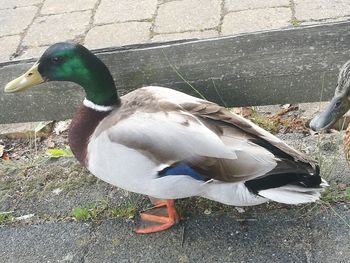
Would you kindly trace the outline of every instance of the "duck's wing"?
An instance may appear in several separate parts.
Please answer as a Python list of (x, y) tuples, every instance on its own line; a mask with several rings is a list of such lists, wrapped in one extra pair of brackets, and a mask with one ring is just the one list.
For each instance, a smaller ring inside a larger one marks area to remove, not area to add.
[(151, 112), (136, 111), (135, 113), (113, 125), (106, 131), (111, 142), (121, 144), (127, 147), (138, 151), (153, 161), (159, 168), (159, 172), (171, 167), (174, 168), (179, 164), (186, 165), (198, 173), (198, 176), (202, 176), (208, 179), (215, 179), (230, 182), (242, 181), (260, 176), (269, 172), (278, 164), (274, 155), (263, 147), (249, 141), (249, 135), (242, 133), (238, 128), (236, 134), (229, 138), (221, 135), (215, 130), (222, 128), (218, 126), (211, 127), (212, 123), (204, 119), (201, 119), (185, 111), (180, 111), (167, 112), (163, 111)]
[(185, 103), (181, 104), (181, 107), (193, 115), (201, 119), (205, 124), (219, 135), (226, 137), (234, 137), (240, 134), (240, 137), (249, 137), (249, 141), (259, 145), (267, 149), (280, 158), (284, 158), (299, 162), (310, 164), (312, 167), (316, 167), (316, 163), (313, 159), (291, 147), (275, 136), (248, 120), (214, 103), (204, 101), (201, 103)]

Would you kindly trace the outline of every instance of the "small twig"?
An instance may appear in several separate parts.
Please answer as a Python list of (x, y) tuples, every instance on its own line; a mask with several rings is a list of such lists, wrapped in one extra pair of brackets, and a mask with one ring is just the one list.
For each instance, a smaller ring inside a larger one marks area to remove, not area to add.
[(253, 222), (258, 220), (254, 218), (243, 218), (241, 219), (237, 219), (235, 220), (239, 222), (252, 221)]
[(212, 80), (211, 78), (213, 85), (213, 86), (215, 90), (223, 105), (227, 108), (227, 107), (226, 103), (225, 103), (217, 89), (216, 85), (213, 78)]
[(181, 247), (183, 248), (185, 240), (185, 226), (184, 224), (182, 228), (181, 243)]

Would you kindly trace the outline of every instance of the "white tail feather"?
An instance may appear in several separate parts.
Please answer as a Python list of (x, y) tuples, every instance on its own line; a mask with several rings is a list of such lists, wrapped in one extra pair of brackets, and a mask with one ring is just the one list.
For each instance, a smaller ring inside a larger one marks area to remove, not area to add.
[(320, 188), (307, 188), (300, 186), (292, 185), (288, 185), (276, 188), (262, 190), (258, 192), (259, 195), (274, 201), (287, 204), (297, 204), (308, 203), (317, 201), (320, 197), (322, 192), (324, 191), (324, 187), (328, 186), (327, 181), (323, 181)]

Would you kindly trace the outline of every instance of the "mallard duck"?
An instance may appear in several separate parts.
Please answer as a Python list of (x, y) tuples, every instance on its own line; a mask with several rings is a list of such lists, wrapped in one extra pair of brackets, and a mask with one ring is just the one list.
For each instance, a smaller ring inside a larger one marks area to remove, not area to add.
[[(350, 108), (350, 59), (341, 68), (338, 76), (338, 80), (334, 96), (331, 101), (322, 113), (313, 118), (310, 123), (311, 128), (316, 131), (327, 129), (332, 127)], [(346, 130), (344, 140), (344, 150), (346, 159), (350, 167), (350, 123)]]
[[(174, 199), (198, 196), (233, 206), (248, 206), (261, 204), (270, 200), (287, 204), (297, 204), (317, 201), (326, 183), (320, 178), (318, 165), (304, 154), (290, 147), (276, 137), (249, 121), (214, 103), (185, 94), (168, 88), (153, 86), (139, 88), (122, 97), (118, 96), (114, 81), (106, 65), (86, 48), (81, 45), (69, 43), (57, 43), (47, 49), (38, 61), (23, 75), (7, 84), (5, 88), (6, 93), (21, 91), (38, 84), (48, 81), (72, 81), (83, 87), (87, 96), (74, 116), (69, 131), (69, 144), (76, 158), (93, 174), (102, 180), (115, 186), (134, 192), (149, 196), (156, 201), (154, 210), (141, 213), (141, 222), (152, 222), (152, 225), (137, 228), (136, 233), (150, 233), (168, 229), (181, 219), (174, 206)], [(168, 211), (166, 215), (156, 212), (162, 207)]]

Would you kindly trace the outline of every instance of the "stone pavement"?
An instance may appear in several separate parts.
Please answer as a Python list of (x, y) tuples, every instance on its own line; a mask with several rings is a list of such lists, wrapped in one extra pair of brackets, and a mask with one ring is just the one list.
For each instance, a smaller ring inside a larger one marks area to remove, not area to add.
[(350, 17), (350, 0), (344, 0), (331, 1), (327, 0), (184, 0), (22, 0), (0, 0), (0, 62), (17, 59), (37, 57), (50, 45), (59, 41), (73, 41), (81, 43), (92, 49), (141, 43), (193, 38), (204, 38), (230, 35), (240, 33), (282, 28), (333, 21), (345, 20)]

